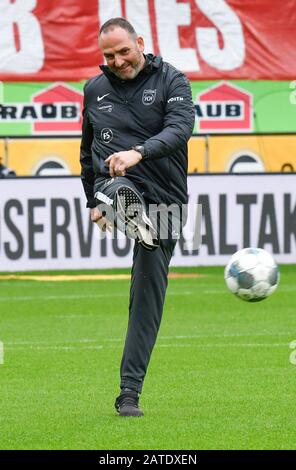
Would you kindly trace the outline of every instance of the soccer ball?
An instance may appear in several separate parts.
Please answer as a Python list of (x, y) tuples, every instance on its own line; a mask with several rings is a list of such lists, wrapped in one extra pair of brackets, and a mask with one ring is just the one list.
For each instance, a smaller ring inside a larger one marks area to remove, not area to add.
[(271, 295), (276, 290), (279, 280), (279, 272), (278, 267), (273, 258), (266, 250), (257, 248), (245, 248), (233, 254), (225, 268), (224, 277), (229, 290), (241, 299), (246, 301), (253, 302), (260, 301)]

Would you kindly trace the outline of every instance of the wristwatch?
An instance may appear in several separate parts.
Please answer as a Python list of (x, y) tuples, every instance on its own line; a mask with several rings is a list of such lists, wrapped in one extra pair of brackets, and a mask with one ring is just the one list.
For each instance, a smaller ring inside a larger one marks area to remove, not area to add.
[(142, 157), (142, 160), (146, 160), (144, 159), (147, 158), (147, 154), (146, 154), (144, 146), (140, 145), (135, 145), (137, 146), (133, 146), (132, 149), (140, 153)]

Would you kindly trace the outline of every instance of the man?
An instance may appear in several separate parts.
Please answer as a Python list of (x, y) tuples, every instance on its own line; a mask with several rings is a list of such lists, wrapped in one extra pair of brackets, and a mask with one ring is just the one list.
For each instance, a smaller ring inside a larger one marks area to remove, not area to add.
[(84, 104), (81, 152), (82, 180), (92, 221), (100, 223), (104, 231), (114, 215), (114, 224), (135, 240), (130, 294), (129, 321), (120, 370), (120, 393), (115, 402), (116, 409), (121, 416), (143, 416), (138, 403), (148, 365), (160, 324), (167, 285), (168, 267), (176, 242), (172, 234), (172, 223), (168, 221), (169, 231), (168, 236), (161, 237), (155, 218), (147, 210), (149, 204), (183, 205), (187, 203), (187, 142), (192, 133), (194, 121), (194, 111), (189, 83), (185, 76), (171, 65), (163, 61), (161, 57), (150, 54), (144, 55), (144, 42), (142, 37), (137, 35), (132, 25), (123, 18), (112, 18), (101, 27), (99, 35), (99, 45), (108, 65), (100, 67), (103, 73), (89, 80), (84, 89), (85, 98)]

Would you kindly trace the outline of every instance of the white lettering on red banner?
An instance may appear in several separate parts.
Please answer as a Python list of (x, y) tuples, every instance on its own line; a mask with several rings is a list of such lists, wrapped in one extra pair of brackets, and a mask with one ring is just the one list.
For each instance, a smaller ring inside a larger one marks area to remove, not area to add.
[[(223, 71), (232, 70), (238, 68), (243, 64), (245, 57), (245, 44), (242, 26), (238, 17), (235, 13), (224, 0), (195, 0), (201, 11), (212, 21), (216, 28), (197, 28), (196, 31), (197, 42), (200, 54), (204, 61), (213, 67)], [(218, 38), (218, 29), (221, 33), (223, 38), (224, 47), (220, 49)]]
[[(178, 3), (174, 0), (155, 0), (158, 38), (159, 47), (161, 55), (168, 61), (174, 64), (178, 68), (186, 72), (193, 70), (197, 71), (200, 69), (198, 60), (195, 49), (180, 46), (180, 38), (178, 32), (178, 27), (181, 25), (191, 25), (191, 13), (189, 4), (182, 3)], [(166, 28), (165, 23), (168, 17), (170, 26)]]
[(36, 73), (43, 67), (44, 59), (44, 45), (40, 25), (38, 20), (31, 11), (36, 7), (36, 0), (17, 0), (13, 3), (8, 0), (0, 0), (0, 73)]
[(296, 75), (295, 0), (285, 0), (285, 8), (280, 7), (279, 2), (264, 0), (257, 2), (246, 2), (234, 0), (78, 0), (63, 0), (63, 2), (51, 2), (51, 7), (46, 9), (46, 0), (0, 0), (0, 80), (11, 81), (69, 81), (87, 79), (99, 73), (99, 64), (105, 60), (98, 48), (98, 29), (109, 18), (121, 16), (126, 17), (134, 26), (138, 34), (144, 37), (146, 53), (160, 54), (163, 58), (187, 74), (189, 79), (253, 79), (294, 80)]

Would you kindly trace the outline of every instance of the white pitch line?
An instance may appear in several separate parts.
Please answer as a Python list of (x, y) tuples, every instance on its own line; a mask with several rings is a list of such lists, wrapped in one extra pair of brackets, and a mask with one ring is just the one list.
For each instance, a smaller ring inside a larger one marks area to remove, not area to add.
[[(0, 302), (36, 301), (51, 300), (75, 300), (91, 298), (122, 297), (128, 297), (130, 292), (122, 293), (113, 293), (84, 294), (55, 295), (29, 296), (0, 296)], [(226, 288), (222, 287), (217, 289), (203, 289), (199, 284), (198, 289), (193, 291), (189, 290), (177, 292), (175, 289), (173, 292), (167, 291), (167, 300), (171, 297), (178, 297), (195, 295), (222, 294), (229, 293)], [(280, 286), (278, 291), (291, 292), (296, 292), (296, 287)]]
[[(41, 297), (31, 296), (17, 296), (15, 297), (11, 296), (0, 297), (0, 302), (34, 301), (55, 300), (71, 300), (96, 298), (115, 297), (124, 297), (128, 298), (129, 294), (128, 292), (126, 293), (106, 293), (98, 294), (72, 295), (74, 294), (68, 295), (60, 295), (62, 296), (52, 295), (48, 296), (46, 295)], [(178, 296), (188, 296), (194, 293), (190, 291), (185, 291), (180, 293), (174, 292), (172, 293), (168, 293), (167, 297)]]
[[(276, 333), (253, 333), (241, 334), (237, 333), (231, 334), (207, 334), (193, 335), (159, 336), (157, 341), (168, 340), (183, 340), (190, 339), (213, 338), (244, 338), (252, 336), (261, 337), (294, 336), (296, 335), (291, 332), (278, 332)], [(5, 345), (20, 346), (26, 345), (30, 346), (47, 345), (51, 346), (51, 345), (74, 344), (97, 343), (101, 341), (108, 342), (123, 342), (125, 337), (117, 338), (106, 338), (92, 339), (88, 338), (74, 339), (55, 341), (11, 341), (5, 342)], [(216, 345), (220, 343), (212, 343)], [(234, 343), (239, 346), (239, 343)], [(267, 343), (259, 343), (262, 344), (269, 344)], [(274, 344), (280, 344), (278, 343), (271, 343)], [(222, 343), (225, 345), (228, 343)], [(288, 343), (290, 342), (290, 338)]]
[(92, 298), (115, 297), (127, 297), (129, 294), (117, 293), (118, 294), (110, 293), (105, 293), (103, 294), (98, 294), (72, 295), (74, 294), (68, 295), (63, 295), (59, 296), (57, 295), (45, 295), (41, 297), (31, 296), (20, 296), (12, 297), (14, 296), (8, 297), (9, 296), (4, 297), (0, 297), (0, 301), (4, 302), (31, 301), (57, 300), (70, 300), (85, 299)]
[(99, 341), (96, 339), (90, 339), (86, 338), (84, 339), (71, 340), (51, 341), (19, 341), (5, 342), (6, 345), (30, 345), (34, 346), (41, 345), (55, 345), (71, 343), (71, 344), (76, 343), (80, 344), (81, 343), (95, 343)]
[(239, 347), (237, 348), (244, 347), (287, 347), (287, 343), (219, 343), (199, 344), (177, 343), (178, 344), (175, 343), (171, 344), (161, 344), (157, 346), (159, 347), (168, 348), (173, 347), (180, 347), (205, 348), (212, 348), (214, 349), (218, 347), (222, 348), (233, 347)]
[(267, 337), (272, 336), (270, 337), (281, 336), (286, 336), (291, 335), (295, 336), (294, 332), (288, 331), (290, 332), (263, 333), (228, 333), (206, 334), (188, 335), (166, 336), (162, 336), (158, 338), (161, 339), (188, 339), (209, 338), (214, 337), (218, 338), (237, 337), (250, 337), (248, 336), (254, 337), (252, 336), (261, 337)]
[(72, 350), (90, 350), (88, 349), (95, 350), (99, 350), (104, 349), (104, 345), (95, 345), (91, 346), (34, 346), (22, 347), (24, 346), (18, 347), (12, 347), (10, 346), (6, 347), (6, 350), (16, 350), (14, 351), (23, 350), (27, 350), (25, 351), (34, 350), (67, 350), (65, 351)]
[[(73, 295), (75, 294), (67, 295), (45, 295), (41, 297), (31, 296), (4, 296), (0, 297), (0, 302), (17, 302), (36, 301), (42, 302), (46, 300), (74, 300), (85, 299), (115, 297), (124, 298), (124, 297), (128, 298), (129, 294), (128, 292), (126, 293), (111, 293), (91, 294), (87, 294), (83, 295), (81, 294)], [(228, 292), (224, 289), (219, 290), (210, 290), (173, 292), (167, 292), (167, 300), (172, 297), (179, 297), (195, 295), (214, 294), (224, 294)], [(296, 288), (286, 288), (284, 289), (280, 289), (286, 292), (296, 292)]]
[[(159, 344), (155, 347), (162, 348), (193, 348), (204, 349), (211, 348), (211, 349), (232, 347), (237, 348), (272, 348), (277, 347), (286, 348), (288, 344), (284, 343), (232, 343), (216, 344), (218, 343), (200, 344), (173, 343), (171, 344)], [(101, 345), (79, 346), (31, 346), (25, 347), (20, 347), (6, 346), (6, 350), (12, 350), (16, 351), (23, 350), (29, 351), (48, 350), (68, 351), (85, 350), (93, 350), (112, 349), (122, 347), (122, 345)]]

